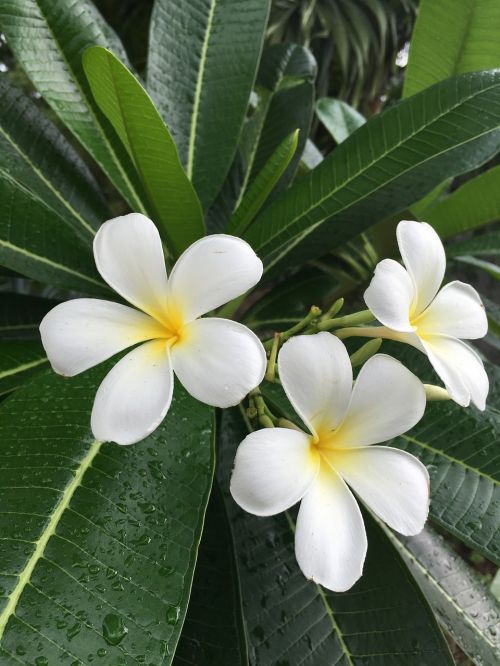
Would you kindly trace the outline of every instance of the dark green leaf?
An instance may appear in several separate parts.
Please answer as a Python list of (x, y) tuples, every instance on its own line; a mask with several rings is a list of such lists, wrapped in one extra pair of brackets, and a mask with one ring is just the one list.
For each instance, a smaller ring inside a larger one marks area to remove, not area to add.
[(263, 205), (288, 166), (297, 149), (299, 132), (298, 129), (283, 140), (271, 156), (246, 192), (230, 221), (227, 229), (227, 233), (239, 236), (247, 229)]
[(46, 313), (58, 304), (58, 301), (35, 296), (15, 293), (0, 292), (0, 338), (4, 339), (11, 338), (16, 338), (39, 337), (38, 328), (41, 320)]
[(9, 392), (18, 387), (45, 368), (48, 362), (43, 347), (39, 342), (31, 341), (2, 341), (0, 344), (0, 396)]
[(48, 208), (39, 198), (14, 182), (4, 174), (0, 173), (0, 264), (21, 274), (39, 281), (86, 293), (102, 295), (109, 292), (97, 273), (90, 248), (77, 238), (52, 209)]
[(297, 665), (309, 666), (341, 664), (347, 666), (366, 664), (374, 666), (451, 666), (453, 662), (443, 637), (421, 592), (397, 552), (379, 526), (366, 514), (365, 519), (368, 535), (368, 555), (363, 576), (350, 591), (340, 594), (331, 593), (306, 580), (296, 564), (294, 552), (293, 519), (289, 514), (266, 518), (255, 517), (240, 510), (227, 492), (228, 481), (237, 445), (246, 434), (237, 410), (223, 413), (220, 472), (234, 540), (250, 649), (250, 663), (260, 666)]
[(20, 90), (11, 85), (7, 76), (3, 74), (0, 78), (0, 94), (2, 101), (0, 108), (0, 148), (1, 160), (0, 169), (27, 188), (31, 190), (59, 214), (61, 218), (83, 239), (90, 243), (96, 229), (111, 216), (95, 180), (82, 159), (57, 128), (41, 113), (33, 102)]
[(2, 534), (1, 565), (0, 656), (22, 659), (22, 663), (80, 663), (130, 664), (135, 663), (170, 664), (184, 619), (213, 471), (213, 411), (192, 399), (177, 385), (168, 417), (155, 433), (142, 442), (128, 447), (94, 441), (89, 428), (90, 412), (96, 388), (106, 369), (101, 367), (69, 380), (46, 372), (5, 401), (0, 411), (0, 436), (2, 443), (0, 479)]
[(489, 275), (497, 280), (500, 279), (500, 266), (497, 265), (491, 262), (476, 258), (472, 256), (457, 256), (456, 260), (484, 271)]
[(466, 240), (454, 243), (446, 247), (446, 253), (448, 257), (468, 255), (496, 255), (500, 254), (500, 231), (483, 234)]
[(442, 238), (444, 238), (482, 226), (500, 218), (500, 166), (497, 166), (468, 181), (443, 200), (437, 203), (425, 212), (425, 218), (438, 232)]
[(222, 495), (219, 486), (215, 482), (207, 510), (203, 534), (186, 618), (174, 661), (175, 666), (190, 664), (194, 666), (248, 666), (248, 660), (245, 633), (243, 623), (240, 593), (230, 529)]
[(299, 263), (322, 254), (394, 212), (402, 210), (448, 176), (470, 170), (472, 164), (482, 163), (486, 157), (495, 153), (500, 146), (500, 71), (469, 74), (438, 84), (402, 102), (370, 120), (333, 151), (322, 163), (279, 197), (259, 215), (245, 236), (264, 261), (268, 270), (286, 264)]
[(142, 206), (139, 197), (123, 163), (122, 156), (113, 144), (112, 131), (103, 120), (94, 103), (82, 67), (82, 53), (86, 47), (97, 44), (110, 48), (125, 60), (126, 55), (120, 41), (100, 15), (91, 0), (0, 0), (0, 27), (17, 59), (35, 86), (62, 121), (96, 160), (113, 183), (134, 209), (141, 210)]
[(161, 113), (176, 141), (182, 161), (205, 208), (211, 204), (221, 187), (234, 157), (257, 69), (270, 4), (267, 0), (156, 0), (151, 21), (148, 67), (148, 87), (157, 101)]
[(357, 129), (365, 123), (366, 119), (358, 111), (342, 100), (331, 98), (322, 98), (317, 101), (316, 106), (316, 114), (327, 129), (337, 144), (341, 143)]
[(462, 0), (458, 2), (454, 0), (421, 0), (417, 20), (413, 32), (404, 87), (404, 96), (408, 97), (438, 82), (458, 74), (500, 67), (500, 6), (497, 0)]
[(417, 537), (400, 537), (400, 540), (388, 532), (392, 542), (398, 547), (402, 555), (432, 606), (441, 624), (445, 629), (476, 664), (484, 666), (496, 666), (500, 661), (500, 623), (498, 602), (488, 590), (479, 580), (477, 575), (440, 535), (428, 527)]
[(96, 102), (113, 126), (133, 161), (149, 199), (151, 207), (162, 234), (174, 255), (177, 256), (192, 243), (204, 235), (203, 216), (198, 198), (182, 167), (173, 139), (149, 96), (137, 80), (115, 56), (104, 48), (96, 46), (86, 50), (83, 59), (84, 68)]

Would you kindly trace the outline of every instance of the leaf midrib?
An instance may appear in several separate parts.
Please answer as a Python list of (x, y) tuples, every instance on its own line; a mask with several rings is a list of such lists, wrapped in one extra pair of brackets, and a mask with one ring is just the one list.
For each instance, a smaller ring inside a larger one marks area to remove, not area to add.
[(94, 439), (81, 461), (72, 481), (67, 485), (49, 521), (45, 527), (40, 537), (36, 542), (37, 546), (27, 562), (23, 570), (18, 576), (18, 582), (9, 595), (9, 600), (0, 615), (0, 644), (9, 620), (15, 613), (17, 605), (25, 587), (30, 582), (32, 574), (38, 562), (43, 556), (46, 547), (51, 537), (56, 534), (56, 529), (63, 514), (69, 505), (86, 472), (99, 452), (102, 442)]
[(0, 371), (0, 380), (24, 371), (42, 364), (48, 362), (48, 358), (44, 357), (34, 361), (25, 363), (8, 369), (9, 370)]

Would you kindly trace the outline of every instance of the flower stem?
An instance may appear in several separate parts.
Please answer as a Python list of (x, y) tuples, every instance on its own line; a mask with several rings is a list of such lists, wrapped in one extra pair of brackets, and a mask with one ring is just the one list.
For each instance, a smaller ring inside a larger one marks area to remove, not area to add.
[[(306, 317), (289, 329), (278, 334), (280, 345), (297, 333), (307, 328), (312, 321), (321, 315), (321, 310), (316, 306), (312, 306)], [(271, 350), (275, 341), (275, 336), (263, 343), (266, 350), (267, 351)]]
[(280, 340), (280, 333), (275, 333), (271, 350), (264, 379), (273, 383), (275, 379), (277, 354), (279, 346)]
[(370, 310), (364, 310), (359, 312), (341, 317), (332, 319), (328, 319), (320, 322), (317, 327), (318, 331), (328, 331), (335, 328), (339, 328), (345, 326), (354, 326), (372, 321), (374, 320), (374, 317)]

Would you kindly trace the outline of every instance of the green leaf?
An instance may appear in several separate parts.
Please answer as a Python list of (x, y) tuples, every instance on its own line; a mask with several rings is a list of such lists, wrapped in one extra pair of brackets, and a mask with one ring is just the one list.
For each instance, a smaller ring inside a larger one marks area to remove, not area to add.
[(48, 362), (43, 347), (39, 342), (31, 341), (2, 341), (0, 344), (0, 396), (1, 396), (21, 386), (22, 384), (45, 368)]
[(447, 176), (470, 170), (473, 163), (480, 163), (500, 148), (500, 71), (461, 75), (456, 79), (438, 84), (372, 118), (332, 152), (322, 163), (279, 197), (259, 215), (245, 236), (265, 263), (267, 270), (288, 264), (296, 264), (321, 255), (382, 219), (409, 206)]
[(362, 114), (345, 102), (341, 100), (332, 98), (322, 98), (317, 101), (315, 109), (317, 115), (337, 144), (341, 143), (351, 135), (357, 129), (367, 121)]
[(408, 97), (438, 82), (458, 74), (500, 67), (500, 6), (497, 0), (439, 0), (421, 0), (417, 19), (413, 32), (405, 78), (403, 96)]
[(247, 229), (263, 205), (288, 166), (297, 149), (299, 130), (297, 130), (283, 140), (271, 156), (246, 192), (241, 202), (232, 217), (227, 228), (227, 233), (239, 236)]
[(397, 538), (393, 533), (387, 532), (392, 542), (399, 550), (434, 610), (441, 625), (449, 633), (462, 649), (476, 663), (485, 666), (496, 666), (500, 660), (500, 620), (498, 614), (498, 602), (488, 590), (479, 580), (477, 575), (440, 535), (428, 527), (418, 536)]
[(92, 254), (90, 248), (77, 238), (52, 209), (47, 207), (41, 200), (0, 172), (0, 264), (21, 274), (39, 281), (86, 293), (100, 295), (109, 294), (109, 290), (102, 282), (95, 268)]
[(140, 199), (124, 165), (122, 153), (113, 143), (112, 131), (100, 114), (94, 103), (84, 74), (81, 60), (83, 49), (96, 43), (109, 48), (126, 60), (126, 55), (120, 41), (100, 15), (91, 0), (0, 0), (0, 26), (17, 60), (35, 86), (62, 121), (98, 163), (115, 186), (135, 210), (142, 210)]
[(243, 622), (240, 593), (230, 528), (220, 487), (215, 482), (209, 502), (188, 610), (174, 661), (174, 665), (189, 664), (196, 666), (248, 666), (248, 661), (245, 632)]
[(443, 200), (432, 206), (425, 214), (425, 218), (438, 232), (443, 239), (450, 236), (483, 226), (500, 218), (500, 165), (483, 173), (468, 181)]
[(234, 157), (256, 73), (269, 11), (269, 0), (156, 0), (151, 21), (148, 66), (148, 87), (159, 104), (159, 108), (176, 141), (182, 161), (205, 208), (212, 203), (221, 187)]
[(482, 270), (492, 277), (498, 280), (500, 279), (500, 266), (496, 265), (491, 262), (476, 258), (472, 256), (459, 256), (455, 258), (458, 261)]
[(127, 447), (94, 441), (89, 426), (93, 397), (108, 365), (68, 380), (46, 372), (6, 400), (0, 410), (0, 437), (2, 442), (0, 480), (2, 543), (0, 563), (2, 593), (0, 611), (0, 656), (22, 659), (22, 663), (88, 663), (102, 659), (107, 664), (152, 663), (170, 665), (185, 615), (213, 470), (213, 410), (193, 400), (177, 385), (169, 415), (155, 433), (140, 443)]
[(146, 191), (156, 220), (160, 226), (160, 231), (173, 252), (177, 256), (192, 243), (204, 235), (204, 224), (200, 203), (191, 183), (183, 170), (173, 139), (149, 96), (138, 81), (114, 55), (102, 47), (96, 46), (86, 50), (83, 57), (83, 65), (96, 102), (113, 126), (132, 159)]
[(0, 170), (33, 192), (58, 213), (61, 218), (86, 242), (90, 243), (96, 230), (103, 221), (111, 217), (109, 210), (94, 178), (80, 156), (54, 124), (45, 117), (27, 95), (9, 83), (8, 75), (1, 75), (0, 80), (0, 94), (2, 101), (0, 108), (0, 149), (1, 159)]
[(500, 254), (500, 231), (485, 233), (478, 236), (446, 246), (446, 253), (448, 257), (468, 255), (496, 255)]
[(41, 320), (47, 312), (57, 305), (58, 301), (41, 297), (16, 293), (0, 292), (0, 339), (14, 338), (39, 337), (38, 328)]
[(340, 594), (332, 593), (305, 579), (296, 562), (294, 552), (294, 522), (290, 512), (265, 519), (244, 513), (234, 502), (227, 490), (236, 447), (246, 434), (236, 409), (223, 413), (219, 475), (222, 480), (235, 546), (252, 665), (273, 666), (280, 664), (300, 664), (307, 666), (326, 664), (385, 666), (400, 666), (403, 654), (405, 666), (451, 666), (453, 662), (444, 639), (422, 594), (397, 552), (381, 529), (369, 515), (365, 514), (369, 548), (363, 576), (350, 591)]

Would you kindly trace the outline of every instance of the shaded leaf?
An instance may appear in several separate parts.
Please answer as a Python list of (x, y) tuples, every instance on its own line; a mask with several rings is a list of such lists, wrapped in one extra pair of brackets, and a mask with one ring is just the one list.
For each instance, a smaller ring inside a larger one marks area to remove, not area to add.
[(248, 661), (245, 633), (243, 622), (239, 585), (234, 557), (232, 538), (221, 491), (217, 483), (214, 483), (208, 507), (186, 619), (174, 660), (174, 665), (189, 664), (196, 666), (248, 666)]
[(455, 259), (460, 262), (481, 270), (485, 271), (489, 275), (497, 280), (500, 279), (500, 266), (497, 265), (491, 262), (476, 258), (472, 256), (459, 256)]
[(362, 114), (345, 102), (341, 100), (332, 98), (321, 98), (316, 103), (316, 114), (333, 138), (337, 144), (341, 143), (357, 129), (367, 121)]
[(181, 159), (204, 207), (211, 204), (221, 187), (234, 157), (257, 69), (270, 2), (265, 0), (156, 0), (151, 20), (148, 65), (148, 86), (159, 106), (160, 111), (176, 141)]
[(500, 254), (500, 231), (485, 233), (478, 236), (454, 243), (446, 247), (446, 253), (448, 257), (468, 255), (495, 255)]
[(115, 56), (104, 48), (96, 46), (86, 50), (83, 59), (84, 68), (96, 101), (115, 129), (137, 169), (161, 233), (176, 256), (204, 234), (203, 216), (198, 198), (180, 163), (176, 147), (168, 130), (149, 96), (137, 80)]
[(0, 292), (0, 338), (4, 339), (11, 338), (16, 338), (39, 337), (38, 328), (41, 320), (47, 312), (57, 305), (58, 301), (31, 295), (5, 292)]
[(101, 167), (116, 187), (135, 210), (142, 210), (140, 199), (123, 162), (123, 155), (114, 143), (111, 130), (98, 111), (93, 101), (82, 67), (82, 53), (86, 47), (97, 44), (110, 48), (126, 60), (126, 55), (120, 41), (100, 15), (91, 0), (0, 0), (0, 26), (17, 60), (40, 93), (67, 127), (79, 140)]
[[(3, 594), (0, 603), (0, 653), (3, 657), (22, 654), (22, 661), (33, 663), (44, 658), (47, 664), (75, 661), (82, 664), (105, 657), (103, 664), (140, 663), (170, 664), (184, 619), (213, 469), (213, 410), (198, 403), (177, 386), (168, 417), (155, 433), (140, 443), (128, 447), (94, 441), (89, 426), (91, 408), (96, 388), (109, 364), (69, 380), (46, 373), (22, 388), (4, 402), (0, 410), (1, 463), (0, 484), (2, 535), (0, 578)], [(27, 404), (31, 410), (25, 419)]]
[(20, 386), (33, 376), (44, 370), (48, 362), (43, 347), (39, 342), (31, 341), (2, 341), (0, 344), (0, 396), (5, 394)]

